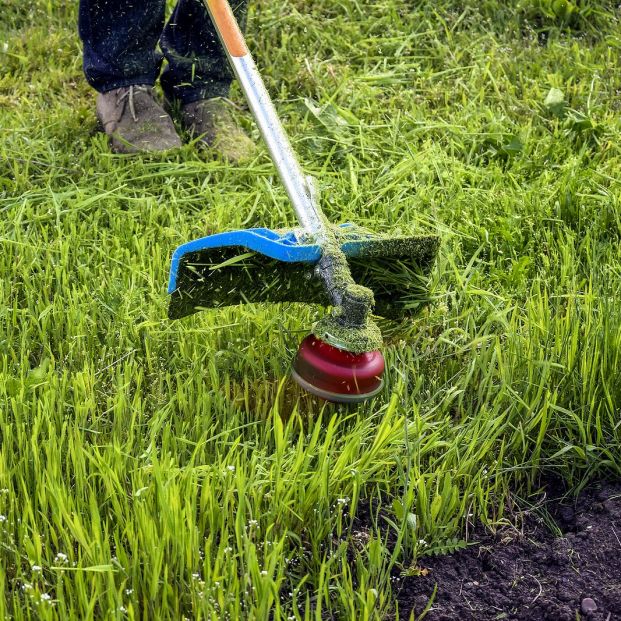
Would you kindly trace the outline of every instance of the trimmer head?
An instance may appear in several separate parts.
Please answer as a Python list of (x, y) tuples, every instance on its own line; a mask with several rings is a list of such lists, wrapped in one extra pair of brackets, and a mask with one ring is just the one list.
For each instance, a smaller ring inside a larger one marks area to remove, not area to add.
[(356, 354), (336, 348), (310, 334), (301, 344), (294, 362), (292, 374), (294, 380), (306, 391), (327, 401), (338, 403), (359, 403), (371, 398), (379, 393), (383, 386), (383, 375), (385, 367), (384, 358), (380, 351), (375, 351)]
[[(305, 240), (303, 232), (291, 230), (250, 229), (217, 234), (185, 244), (175, 251), (172, 262), (168, 289), (170, 294), (169, 317), (174, 320), (202, 310), (246, 303), (281, 302), (298, 302), (331, 305), (325, 289), (314, 269), (322, 254), (321, 246)], [(372, 290), (375, 297), (375, 314), (393, 319), (415, 314), (426, 301), (426, 278), (436, 257), (439, 240), (436, 235), (385, 238), (373, 235), (352, 225), (343, 225), (336, 229), (337, 239), (350, 267), (352, 276), (357, 283)]]
[[(169, 284), (170, 301), (169, 317), (175, 319), (190, 315), (200, 310), (247, 303), (278, 302), (316, 303), (328, 306), (333, 302), (319, 273), (323, 253), (321, 247), (304, 239), (304, 232), (251, 229), (214, 235), (183, 245), (174, 253)], [(372, 321), (354, 326), (339, 323), (339, 316), (328, 315), (314, 326), (313, 333), (302, 342), (293, 365), (292, 378), (308, 392), (330, 402), (359, 403), (377, 395), (383, 387), (384, 357), (377, 348), (381, 341), (379, 330)], [(335, 237), (345, 257), (355, 283), (371, 290), (375, 301), (374, 313), (392, 319), (415, 314), (426, 301), (426, 277), (436, 256), (439, 240), (433, 235), (389, 238), (374, 236), (351, 225), (344, 225), (335, 230)]]

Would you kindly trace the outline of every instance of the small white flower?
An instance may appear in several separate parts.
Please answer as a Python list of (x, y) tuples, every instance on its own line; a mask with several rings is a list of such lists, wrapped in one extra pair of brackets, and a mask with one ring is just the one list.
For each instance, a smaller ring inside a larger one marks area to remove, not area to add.
[(126, 613), (127, 611), (127, 609), (123, 606), (122, 605), (117, 609), (122, 613)]
[(68, 558), (66, 554), (62, 552), (58, 552), (55, 557), (54, 561), (57, 563), (63, 563), (67, 562)]
[(345, 497), (343, 498), (338, 498), (337, 500), (337, 504), (342, 505), (347, 504), (349, 500), (349, 498)]
[(7, 52), (9, 47), (8, 44), (8, 42), (4, 42), (3, 45), (3, 52)]
[(42, 600), (48, 601), (51, 600), (51, 596), (47, 593), (42, 593), (40, 596)]
[(31, 566), (31, 570), (34, 572), (40, 572), (42, 571), (42, 567), (38, 565), (34, 564)]
[(248, 524), (250, 527), (254, 527), (258, 526), (258, 521), (253, 519), (251, 519)]
[(425, 539), (419, 539), (418, 543), (420, 544), (418, 545), (427, 545), (427, 543)]
[(236, 468), (234, 465), (229, 465), (228, 467), (227, 465), (227, 470), (231, 472), (235, 472)]
[(6, 521), (7, 520), (6, 516), (0, 514), (0, 523), (2, 523)]
[(125, 594), (127, 595), (131, 595), (133, 592), (134, 591), (133, 588), (129, 588), (125, 589)]
[(32, 585), (28, 583), (24, 583), (21, 588), (22, 588), (23, 591), (32, 590)]
[(267, 576), (268, 574), (269, 573), (265, 570), (262, 570), (261, 573), (262, 576)]
[(192, 578), (196, 580), (200, 579), (200, 574), (197, 572), (192, 574)]

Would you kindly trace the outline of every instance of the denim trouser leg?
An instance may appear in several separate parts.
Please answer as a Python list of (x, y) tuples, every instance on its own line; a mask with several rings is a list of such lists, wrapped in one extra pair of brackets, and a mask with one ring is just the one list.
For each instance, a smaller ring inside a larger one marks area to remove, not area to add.
[[(160, 44), (168, 64), (161, 78), (161, 84), (168, 98), (181, 100), (184, 104), (206, 98), (227, 96), (233, 76), (225, 52), (220, 43), (212, 22), (202, 0), (178, 0), (178, 3), (161, 37)], [(241, 27), (245, 28), (248, 0), (229, 0)]]
[(138, 0), (131, 2), (124, 0), (80, 0), (79, 13), (79, 31), (84, 47), (84, 72), (89, 83), (97, 90), (102, 92), (133, 84), (146, 84), (153, 85), (159, 74), (162, 60), (161, 54), (155, 51), (164, 26), (165, 8), (165, 0)]

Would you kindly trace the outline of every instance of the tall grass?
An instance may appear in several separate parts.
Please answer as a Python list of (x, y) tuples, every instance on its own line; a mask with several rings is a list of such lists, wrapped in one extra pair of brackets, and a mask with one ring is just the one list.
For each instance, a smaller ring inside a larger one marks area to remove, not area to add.
[[(0, 440), (0, 618), (31, 619), (379, 619), (396, 614), (392, 598), (402, 569), (463, 544), (467, 524), (481, 520), (492, 529), (513, 517), (506, 510), (513, 495), (534, 492), (542, 477), (553, 473), (578, 490), (600, 475), (620, 474), (620, 268), (618, 13), (606, 3), (575, 3), (577, 14), (557, 16), (545, 3), (395, 2), (256, 2), (250, 26), (252, 47), (308, 171), (319, 177), (326, 211), (335, 222), (351, 220), (380, 231), (437, 231), (444, 241), (430, 284), (431, 305), (416, 321), (385, 324), (389, 383), (380, 398), (348, 411), (306, 397), (286, 379), (291, 357), (320, 310), (296, 305), (224, 309), (174, 323), (167, 322), (165, 289), (170, 252), (180, 243), (219, 229), (293, 224), (293, 215), (264, 148), (248, 167), (236, 169), (186, 148), (165, 158), (113, 156), (95, 127), (92, 95), (82, 77), (73, 3), (3, 1), (0, 36)], [(246, 114), (239, 119), (258, 137)]]

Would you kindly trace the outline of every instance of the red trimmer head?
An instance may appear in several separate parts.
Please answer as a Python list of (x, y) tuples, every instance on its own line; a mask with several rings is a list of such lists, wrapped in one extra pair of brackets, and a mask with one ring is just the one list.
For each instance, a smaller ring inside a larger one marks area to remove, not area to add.
[(292, 377), (305, 390), (327, 401), (339, 403), (359, 403), (371, 398), (382, 390), (385, 365), (384, 357), (380, 351), (375, 351), (356, 354), (339, 349), (310, 334), (301, 344), (293, 366)]

